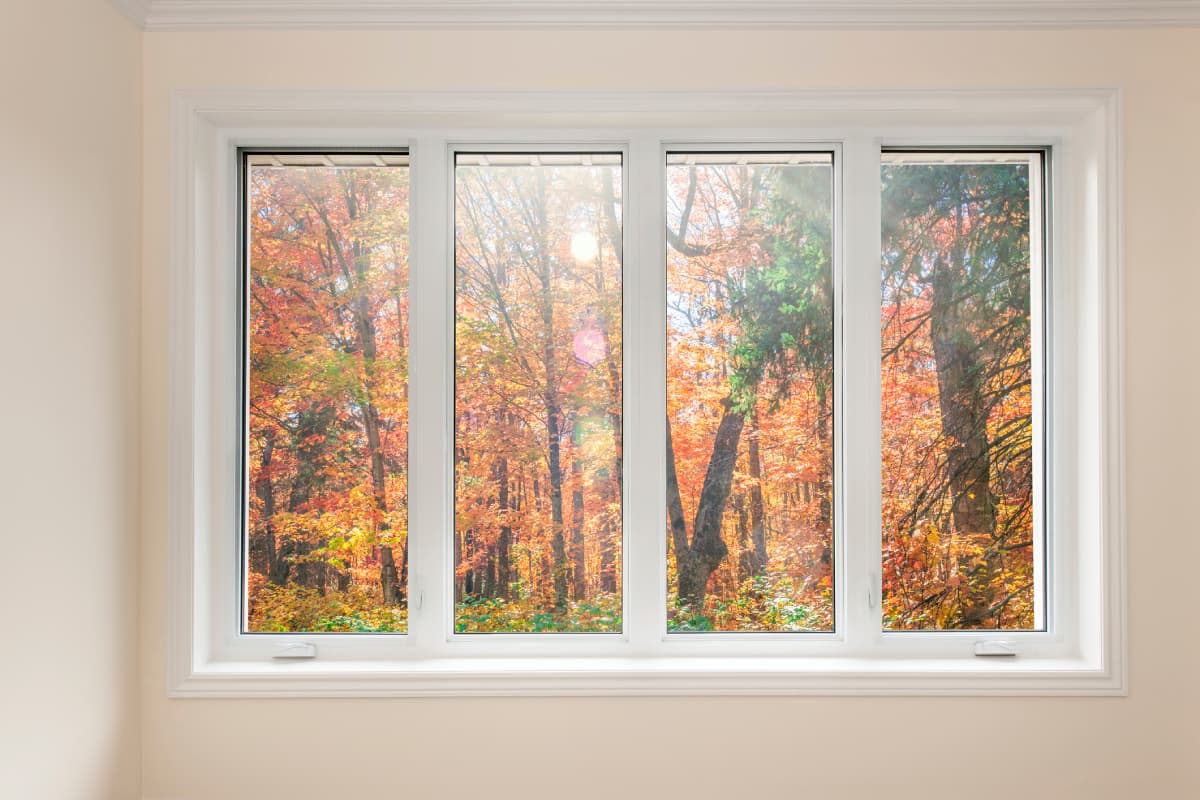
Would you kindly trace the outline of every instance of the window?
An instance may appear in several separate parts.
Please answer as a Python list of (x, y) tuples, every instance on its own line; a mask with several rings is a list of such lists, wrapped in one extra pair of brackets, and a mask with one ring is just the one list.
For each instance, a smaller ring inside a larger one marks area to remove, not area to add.
[(246, 632), (403, 632), (407, 626), (407, 490), (408, 192), (407, 155), (394, 153), (248, 153), (244, 154), (244, 201), (247, 207), (244, 306), (246, 321), (247, 434), (243, 453), (247, 471)]
[(622, 370), (621, 157), (618, 153), (457, 153), (455, 157), (455, 501), (454, 562), (455, 630), (459, 632), (620, 632), (622, 559)]
[(669, 628), (674, 631), (834, 631), (833, 574), (833, 419), (834, 413), (833, 160), (830, 153), (729, 152), (667, 154), (667, 503), (670, 535)]
[(1110, 693), (1122, 691), (1119, 308), (1115, 303), (1115, 207), (1108, 96), (926, 98), (958, 111), (938, 126), (882, 103), (864, 128), (858, 99), (819, 115), (785, 92), (773, 110), (740, 110), (734, 94), (709, 99), (740, 126), (718, 129), (683, 96), (662, 95), (644, 120), (550, 107), (515, 95), (501, 117), (476, 109), (468, 96), (339, 99), (336, 112), (214, 111), (213, 97), (181, 98), (177, 151), (176, 372), (172, 405), (173, 691), (178, 694), (397, 694), (595, 692), (962, 692)]
[(1043, 494), (1040, 489), (1043, 424), (1033, 410), (1043, 404), (1044, 366), (1034, 354), (1042, 350), (1042, 270), (1043, 153), (888, 151), (883, 154), (882, 398), (883, 596), (885, 627), (892, 629), (960, 629), (1037, 630), (1043, 628)]

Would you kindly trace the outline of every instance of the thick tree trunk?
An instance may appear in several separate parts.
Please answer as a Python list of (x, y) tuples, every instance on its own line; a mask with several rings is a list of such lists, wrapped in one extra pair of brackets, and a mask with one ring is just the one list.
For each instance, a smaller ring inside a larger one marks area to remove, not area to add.
[(685, 557), (678, 566), (678, 594), (681, 600), (697, 609), (703, 606), (709, 578), (728, 553), (728, 548), (722, 537), (722, 519), (731, 488), (739, 441), (745, 422), (744, 415), (733, 410), (731, 400), (727, 397), (722, 403), (724, 411), (718, 427), (695, 516), (692, 539)]
[(999, 564), (998, 554), (989, 553), (995, 533), (995, 504), (990, 488), (990, 460), (986, 409), (981, 382), (982, 365), (977, 360), (977, 344), (961, 316), (962, 277), (966, 266), (961, 244), (963, 223), (961, 208), (955, 208), (956, 235), (950, 262), (939, 258), (935, 265), (933, 279), (934, 294), (930, 318), (938, 387), (942, 434), (946, 443), (947, 475), (953, 525), (954, 547), (957, 552), (960, 572), (967, 578), (961, 621), (967, 625), (979, 624), (990, 614), (995, 592), (992, 577)]

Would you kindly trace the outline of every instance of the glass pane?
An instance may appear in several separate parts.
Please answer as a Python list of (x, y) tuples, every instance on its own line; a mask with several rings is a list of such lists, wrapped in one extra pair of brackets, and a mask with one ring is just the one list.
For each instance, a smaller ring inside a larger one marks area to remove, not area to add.
[(667, 157), (667, 352), (668, 624), (671, 631), (827, 631), (833, 628), (832, 572), (833, 410), (832, 156), (826, 153), (687, 153)]
[(457, 632), (619, 632), (622, 628), (622, 556), (621, 157), (615, 154), (459, 154), (455, 165), (455, 479), (454, 590)]
[(246, 629), (253, 632), (403, 632), (407, 626), (407, 445), (408, 171), (405, 155), (320, 155), (247, 156), (247, 273), (245, 279), (248, 350)]
[(1035, 297), (1040, 296), (1040, 213), (1041, 155), (1026, 153), (886, 153), (882, 165), (883, 242), (882, 265), (882, 450), (884, 627), (891, 629), (1032, 629), (1040, 626), (1039, 592), (1040, 544), (1036, 538), (1034, 400), (1040, 379), (1034, 370)]

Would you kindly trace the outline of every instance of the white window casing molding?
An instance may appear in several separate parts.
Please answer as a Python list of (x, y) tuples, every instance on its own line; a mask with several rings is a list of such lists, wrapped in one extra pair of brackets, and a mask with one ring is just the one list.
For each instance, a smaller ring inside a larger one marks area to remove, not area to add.
[(645, 29), (1008, 29), (1193, 26), (1200, 23), (1200, 3), (1195, 0), (608, 0), (600, 4), (591, 0), (499, 0), (483, 3), (475, 0), (162, 0), (110, 0), (121, 12), (149, 31), (233, 29), (512, 29), (517, 28), (572, 29), (640, 28)]
[[(376, 696), (577, 694), (773, 694), (1120, 695), (1126, 693), (1120, 95), (1109, 89), (842, 91), (838, 90), (708, 92), (535, 92), (179, 91), (172, 95), (170, 212), (168, 685), (171, 696)], [(661, 217), (664, 147), (725, 142), (801, 147), (835, 152), (835, 279), (841, 295), (838, 363), (879, 364), (879, 158), (882, 147), (1044, 146), (1050, 148), (1048, 367), (1050, 375), (1047, 478), (1047, 630), (1039, 632), (885, 633), (879, 630), (879, 436), (868, 424), (846, 429), (846, 418), (879, 420), (878, 372), (841, 369), (837, 430), (842, 456), (835, 478), (835, 595), (839, 631), (830, 634), (670, 635), (653, 615), (627, 613), (660, 602), (665, 561), (664, 442), (653, 409), (663, 408), (664, 258)], [(625, 256), (624, 300), (626, 354), (625, 633), (617, 634), (453, 636), (450, 632), (451, 601), (429, 578), (450, 569), (445, 546), (453, 523), (450, 467), (451, 341), (450, 153), (455, 145), (502, 142), (517, 144), (603, 144), (626, 153), (629, 220)], [(411, 159), (411, 349), (410, 464), (410, 471), (411, 629), (406, 635), (246, 635), (239, 633), (238, 394), (236, 169), (238, 147), (337, 147), (409, 147)], [(997, 638), (1017, 642), (1017, 658), (975, 657), (975, 643)], [(282, 645), (315, 644), (315, 659), (273, 659)]]

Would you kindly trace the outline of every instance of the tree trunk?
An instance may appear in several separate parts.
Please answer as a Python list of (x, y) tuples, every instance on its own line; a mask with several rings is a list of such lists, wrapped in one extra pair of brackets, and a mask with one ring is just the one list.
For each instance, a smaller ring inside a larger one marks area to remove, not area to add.
[(723, 514), (730, 493), (738, 446), (745, 421), (744, 415), (733, 410), (731, 398), (721, 401), (725, 411), (719, 423), (695, 516), (691, 544), (682, 563), (678, 565), (678, 594), (681, 600), (698, 610), (703, 606), (709, 579), (729, 551), (721, 532)]
[[(297, 465), (289, 497), (288, 507), (289, 513), (298, 514), (304, 511), (323, 482), (321, 471), (326, 445), (325, 435), (336, 419), (332, 406), (312, 406), (300, 411), (293, 439)], [(315, 543), (309, 539), (309, 532), (302, 524), (300, 534), (279, 550), (277, 581), (271, 581), (284, 586), (290, 578), (295, 584), (309, 588), (315, 588), (314, 580), (315, 572), (311, 567), (308, 557)]]
[(743, 580), (754, 577), (754, 554), (750, 536), (750, 528), (746, 493), (740, 493), (731, 497), (731, 502), (736, 513), (736, 526), (739, 555), (738, 564), (738, 579)]
[(678, 482), (671, 425), (669, 417), (666, 426), (667, 436), (666, 447), (667, 469), (667, 503), (671, 534), (671, 542), (678, 569), (686, 558), (689, 547), (687, 528)]
[[(611, 486), (618, 507), (623, 507), (623, 423), (622, 402), (623, 390), (619, 347), (614, 353), (608, 334), (610, 322), (606, 317), (604, 323), (604, 334), (609, 396), (609, 420), (612, 428), (614, 447)], [(619, 537), (621, 530), (621, 521), (614, 526), (606, 515), (600, 542), (600, 591), (611, 593), (616, 592), (617, 584), (614, 534)]]
[(497, 596), (496, 587), (497, 576), (496, 567), (496, 545), (491, 545), (487, 547), (486, 558), (486, 566), (481, 577), (480, 593), (482, 597), (493, 598)]
[(496, 566), (497, 593), (499, 597), (507, 599), (510, 595), (511, 575), (510, 553), (512, 541), (512, 529), (508, 522), (508, 512), (510, 506), (508, 464), (507, 458), (499, 457), (496, 466), (496, 479), (498, 486), (498, 505), (502, 520), (497, 543)]
[[(621, 523), (619, 519), (614, 526), (610, 515), (606, 510), (599, 531), (599, 590), (604, 593), (615, 593), (617, 589), (617, 577), (616, 554), (618, 540), (621, 529)], [(617, 497), (617, 504), (620, 505), (620, 493), (619, 482), (614, 483), (606, 490), (602, 499), (606, 506), (612, 503), (613, 496)]]
[(962, 249), (963, 223), (961, 206), (955, 209), (956, 233), (950, 261), (939, 258), (935, 264), (933, 278), (933, 298), (930, 319), (937, 378), (942, 432), (946, 444), (947, 474), (953, 524), (954, 547), (958, 554), (959, 571), (967, 577), (962, 613), (964, 625), (980, 624), (990, 613), (995, 593), (992, 577), (999, 564), (999, 554), (988, 554), (995, 534), (995, 504), (990, 488), (990, 460), (986, 409), (981, 382), (981, 365), (977, 359), (977, 344), (961, 316), (962, 305), (960, 295), (966, 263)]
[(830, 475), (825, 472), (824, 467), (832, 464), (830, 428), (830, 421), (832, 414), (830, 393), (824, 380), (818, 377), (815, 385), (817, 404), (817, 430), (819, 441), (819, 451), (822, 456), (822, 470), (816, 482), (817, 495), (819, 507), (819, 518), (822, 532), (826, 533), (832, 530), (832, 488)]
[(534, 232), (537, 238), (538, 277), (540, 284), (543, 348), (542, 357), (545, 383), (543, 393), (547, 430), (547, 459), (550, 485), (549, 490), (551, 510), (554, 594), (556, 611), (563, 614), (568, 608), (569, 570), (564, 531), (563, 492), (563, 474), (561, 462), (561, 438), (563, 430), (563, 412), (559, 396), (557, 354), (555, 331), (553, 267), (545, 233), (546, 223), (546, 211), (544, 175), (538, 170), (539, 183), (536, 204), (537, 225)]
[(386, 535), (390, 528), (386, 495), (386, 474), (380, 429), (380, 416), (373, 398), (375, 382), (376, 348), (374, 323), (369, 316), (365, 298), (360, 298), (355, 304), (355, 314), (362, 350), (365, 374), (364, 399), (362, 411), (371, 468), (371, 480), (375, 503), (379, 514), (378, 530), (380, 541), (380, 581), (384, 606), (400, 605), (402, 593), (392, 547), (384, 542)]
[[(379, 515), (378, 528), (380, 555), (380, 581), (383, 604), (389, 606), (400, 605), (403, 593), (391, 545), (385, 543), (390, 527), (386, 494), (386, 473), (382, 446), (380, 415), (375, 400), (377, 384), (376, 369), (377, 351), (376, 328), (365, 289), (370, 269), (370, 253), (357, 240), (353, 244), (353, 274), (339, 243), (327, 221), (330, 243), (348, 280), (358, 289), (350, 305), (359, 339), (364, 369), (362, 412), (371, 469), (371, 480), (375, 503)], [(352, 221), (358, 217), (358, 200), (353, 183), (349, 181), (345, 186), (348, 215)]]
[(462, 563), (464, 548), (465, 532), (460, 529), (456, 525), (453, 534), (454, 566), (452, 574), (454, 590), (454, 599), (456, 604), (460, 603), (464, 600), (465, 592), (465, 585), (460, 573), (460, 566)]
[[(567, 558), (564, 534), (564, 522), (562, 489), (563, 479), (561, 463), (561, 434), (559, 423), (561, 413), (553, 391), (548, 391), (545, 398), (547, 411), (548, 461), (550, 485), (550, 493), (552, 532), (553, 572), (555, 607), (560, 614), (568, 609), (568, 578), (569, 566)], [(553, 345), (547, 345), (547, 349), (551, 354)], [(552, 385), (548, 378), (548, 386)]]
[(749, 509), (751, 532), (751, 551), (748, 559), (744, 560), (745, 572), (751, 576), (759, 576), (765, 574), (768, 557), (765, 527), (765, 506), (762, 488), (763, 483), (760, 450), (760, 431), (757, 410), (752, 415), (753, 430), (748, 438), (748, 458), (751, 481), (749, 492)]
[(572, 512), (571, 532), (572, 592), (576, 602), (585, 599), (587, 591), (586, 572), (586, 556), (584, 534), (584, 501), (582, 465), (577, 452), (573, 452), (571, 464)]
[(274, 425), (266, 427), (258, 474), (255, 480), (254, 491), (260, 505), (260, 525), (250, 538), (250, 566), (251, 570), (271, 580), (277, 569), (276, 537), (274, 529), (275, 501), (273, 483), (270, 473), (276, 434)]

